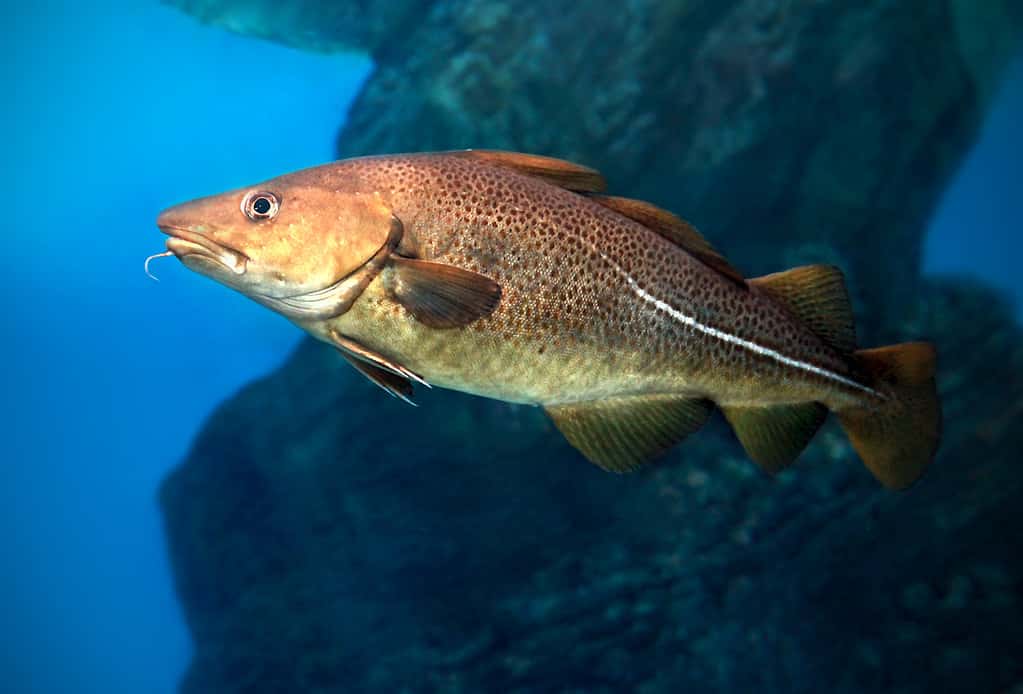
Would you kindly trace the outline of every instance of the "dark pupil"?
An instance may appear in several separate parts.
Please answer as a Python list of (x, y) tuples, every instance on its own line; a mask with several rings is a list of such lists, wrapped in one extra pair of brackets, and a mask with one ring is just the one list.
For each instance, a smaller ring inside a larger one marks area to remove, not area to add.
[(254, 211), (258, 214), (265, 214), (269, 212), (271, 208), (271, 204), (269, 200), (265, 197), (261, 197), (254, 200), (253, 207)]

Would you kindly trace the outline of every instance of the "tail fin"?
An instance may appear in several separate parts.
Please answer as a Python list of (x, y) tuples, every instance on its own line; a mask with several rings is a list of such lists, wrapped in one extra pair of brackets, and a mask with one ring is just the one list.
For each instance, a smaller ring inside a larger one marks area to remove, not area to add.
[(939, 443), (941, 426), (941, 409), (934, 378), (937, 357), (933, 346), (928, 343), (906, 343), (854, 352), (854, 357), (864, 374), (878, 391), (888, 398), (883, 402), (839, 411), (837, 415), (853, 446), (865, 464), (877, 479), (890, 488), (904, 489), (916, 481), (933, 458)]

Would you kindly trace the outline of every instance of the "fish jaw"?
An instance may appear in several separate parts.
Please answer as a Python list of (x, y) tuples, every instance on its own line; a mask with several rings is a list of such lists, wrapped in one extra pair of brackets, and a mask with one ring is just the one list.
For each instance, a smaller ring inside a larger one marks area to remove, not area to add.
[(202, 274), (210, 275), (219, 270), (225, 270), (236, 276), (245, 274), (249, 257), (239, 251), (224, 246), (200, 234), (179, 228), (161, 226), (161, 230), (170, 236), (166, 242), (166, 248), (171, 252), (186, 266)]
[(231, 279), (238, 278), (246, 273), (249, 259), (247, 255), (218, 241), (203, 233), (204, 228), (195, 226), (190, 222), (194, 217), (196, 203), (192, 202), (174, 206), (165, 210), (159, 214), (156, 223), (159, 229), (169, 237), (166, 241), (166, 248), (190, 269), (233, 286)]

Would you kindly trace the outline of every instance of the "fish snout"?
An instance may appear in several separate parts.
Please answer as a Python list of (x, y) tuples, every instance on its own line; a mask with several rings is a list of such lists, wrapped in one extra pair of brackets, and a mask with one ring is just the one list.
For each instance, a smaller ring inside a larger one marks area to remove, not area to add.
[(165, 247), (187, 266), (206, 275), (219, 275), (219, 270), (226, 270), (233, 276), (245, 274), (249, 258), (245, 253), (227, 245), (213, 234), (207, 221), (209, 211), (201, 200), (182, 203), (166, 209), (158, 214), (156, 223), (160, 230), (169, 236)]
[(192, 230), (196, 217), (193, 203), (182, 203), (168, 208), (159, 213), (156, 220), (156, 225), (165, 233), (172, 235), (177, 230)]
[(156, 220), (156, 224), (162, 231), (167, 229), (173, 222), (175, 217), (174, 208), (168, 208), (159, 213)]

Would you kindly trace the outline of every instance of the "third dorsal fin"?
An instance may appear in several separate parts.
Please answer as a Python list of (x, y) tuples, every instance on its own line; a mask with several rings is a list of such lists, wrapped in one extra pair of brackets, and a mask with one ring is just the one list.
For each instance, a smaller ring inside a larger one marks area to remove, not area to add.
[(810, 265), (772, 274), (750, 280), (750, 284), (763, 290), (786, 308), (820, 338), (839, 352), (850, 353), (856, 348), (855, 328), (851, 304), (841, 271), (836, 267), (828, 265)]
[(483, 161), (510, 169), (522, 174), (539, 178), (553, 185), (577, 192), (600, 192), (606, 189), (606, 182), (602, 175), (594, 169), (564, 160), (538, 155), (496, 150), (471, 149), (452, 151), (446, 154)]
[(628, 198), (598, 194), (587, 196), (592, 200), (614, 211), (639, 223), (681, 247), (708, 266), (744, 287), (745, 283), (743, 275), (722, 256), (702, 235), (695, 227), (672, 213), (647, 202)]

